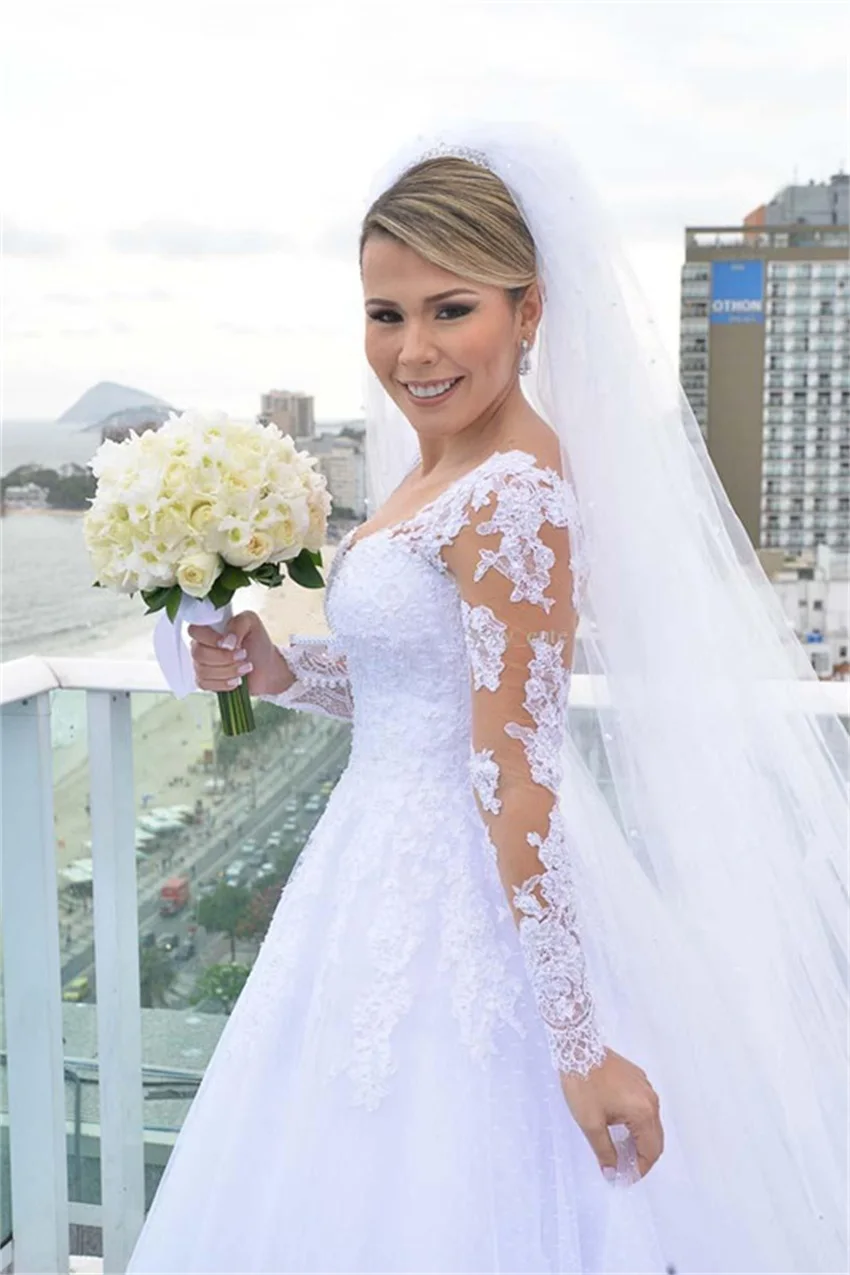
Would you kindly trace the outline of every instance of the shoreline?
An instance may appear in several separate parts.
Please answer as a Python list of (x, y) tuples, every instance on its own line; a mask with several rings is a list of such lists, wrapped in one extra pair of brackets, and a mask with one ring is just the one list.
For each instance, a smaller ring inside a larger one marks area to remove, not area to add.
[(38, 515), (53, 515), (79, 517), (87, 512), (85, 508), (64, 508), (47, 506), (35, 507), (31, 506), (19, 507), (0, 507), (0, 517), (27, 515), (31, 516)]

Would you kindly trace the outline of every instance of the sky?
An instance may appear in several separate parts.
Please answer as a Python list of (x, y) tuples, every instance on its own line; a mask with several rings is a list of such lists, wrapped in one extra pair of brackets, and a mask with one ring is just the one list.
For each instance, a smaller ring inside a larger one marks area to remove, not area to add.
[(356, 253), (357, 230), (374, 173), (437, 112), (488, 118), (544, 118), (558, 123), (615, 219), (671, 357), (676, 358), (679, 278), (686, 224), (733, 224), (792, 181), (823, 180), (848, 165), (848, 5), (819, 0), (574, 3), (557, 0), (303, 0), (73, 0), (5, 0), (0, 34), (3, 88), (2, 411), (4, 419), (54, 419), (96, 381), (112, 379), (159, 396), (178, 407), (216, 407), (246, 416), (258, 411), (260, 392), (273, 387), (312, 393), (320, 422), (362, 414), (362, 299)]

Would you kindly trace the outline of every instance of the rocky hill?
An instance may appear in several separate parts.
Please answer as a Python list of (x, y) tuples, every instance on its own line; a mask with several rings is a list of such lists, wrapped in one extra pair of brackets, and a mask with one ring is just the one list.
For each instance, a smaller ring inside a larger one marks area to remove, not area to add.
[(57, 421), (58, 425), (82, 428), (97, 427), (107, 418), (125, 409), (141, 407), (154, 407), (166, 409), (170, 406), (163, 400), (133, 388), (110, 382), (100, 382), (86, 391)]

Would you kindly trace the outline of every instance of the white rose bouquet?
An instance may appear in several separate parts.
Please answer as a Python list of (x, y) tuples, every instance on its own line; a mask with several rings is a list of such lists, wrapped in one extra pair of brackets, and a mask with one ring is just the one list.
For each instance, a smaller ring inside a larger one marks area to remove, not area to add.
[[(190, 412), (171, 416), (159, 430), (100, 445), (90, 464), (97, 480), (96, 494), (84, 519), (84, 535), (96, 573), (96, 585), (129, 594), (140, 592), (150, 612), (163, 611), (154, 637), (157, 656), (172, 690), (181, 697), (196, 688), (188, 651), (182, 639), (182, 623), (212, 624), (224, 630), (235, 590), (256, 581), (271, 588), (282, 584), (284, 567), (294, 581), (308, 588), (323, 587), (321, 548), (325, 540), (331, 501), (324, 476), (315, 470), (316, 461), (275, 426), (233, 420), (223, 413)], [(250, 700), (245, 684), (218, 696), (224, 732), (234, 736), (254, 729)]]

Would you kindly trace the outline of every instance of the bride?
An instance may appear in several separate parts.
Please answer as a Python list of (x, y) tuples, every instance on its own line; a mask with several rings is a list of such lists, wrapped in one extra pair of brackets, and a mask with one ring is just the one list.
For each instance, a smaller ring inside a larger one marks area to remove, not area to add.
[(296, 635), (278, 651), (255, 614), (235, 616), (225, 637), (205, 626), (191, 630), (197, 686), (213, 692), (247, 679), (251, 693), (290, 707), (352, 721), (351, 758), (304, 849), (176, 1143), (127, 1270), (134, 1272), (823, 1272), (847, 1269), (847, 736), (838, 718), (815, 714), (806, 694), (815, 677), (730, 506), (613, 235), (559, 134), (534, 125), (447, 126), (405, 148), (377, 177), (360, 239), (368, 370), (367, 457), (371, 518), (340, 543), (325, 588), (330, 639)]

